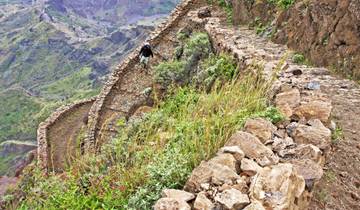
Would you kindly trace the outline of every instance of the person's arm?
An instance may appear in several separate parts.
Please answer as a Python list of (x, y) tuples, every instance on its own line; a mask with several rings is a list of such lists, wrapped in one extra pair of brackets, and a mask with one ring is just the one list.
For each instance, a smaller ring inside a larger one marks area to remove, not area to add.
[(140, 56), (143, 52), (144, 50), (144, 47), (142, 47), (139, 53)]
[(152, 50), (150, 49), (151, 56), (154, 57)]

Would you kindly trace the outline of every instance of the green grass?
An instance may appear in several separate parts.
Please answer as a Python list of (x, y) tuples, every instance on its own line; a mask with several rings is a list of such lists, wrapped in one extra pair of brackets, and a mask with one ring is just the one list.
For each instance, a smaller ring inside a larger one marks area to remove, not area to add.
[(341, 140), (344, 139), (344, 136), (342, 128), (337, 126), (335, 130), (333, 131), (332, 132), (331, 138), (332, 142), (332, 144), (336, 144), (337, 143)]
[(80, 99), (95, 95), (98, 91), (99, 88), (94, 88), (91, 80), (89, 80), (89, 76), (91, 72), (91, 68), (85, 67), (79, 71), (72, 74), (62, 79), (48, 85), (41, 87), (40, 91), (43, 97), (47, 98), (60, 99), (66, 99), (73, 98)]
[(35, 138), (36, 134), (36, 130), (32, 128), (37, 127), (38, 120), (32, 117), (41, 110), (42, 104), (37, 99), (27, 96), (23, 91), (19, 90), (11, 90), (0, 93), (0, 142), (9, 139), (28, 139)]

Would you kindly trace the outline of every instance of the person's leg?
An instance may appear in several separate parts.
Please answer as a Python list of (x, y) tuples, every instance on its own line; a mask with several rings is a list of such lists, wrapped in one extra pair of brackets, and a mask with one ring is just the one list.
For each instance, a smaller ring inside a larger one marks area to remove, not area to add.
[(145, 65), (145, 57), (142, 55), (140, 55), (140, 63), (142, 67), (145, 67), (146, 63)]
[(144, 57), (144, 62), (146, 69), (148, 67), (149, 59), (149, 57)]

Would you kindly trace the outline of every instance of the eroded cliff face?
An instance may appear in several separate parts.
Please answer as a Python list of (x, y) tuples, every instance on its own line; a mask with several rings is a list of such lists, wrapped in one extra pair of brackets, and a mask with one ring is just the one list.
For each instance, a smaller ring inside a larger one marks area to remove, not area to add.
[(242, 0), (233, 2), (235, 8), (234, 19), (236, 23), (244, 24), (248, 24), (257, 20), (272, 26), (273, 33), (272, 38), (276, 43), (286, 44), (291, 48), (302, 53), (314, 64), (320, 66), (328, 66), (336, 70), (356, 78), (360, 78), (360, 2), (356, 0), (320, 0), (298, 1), (288, 9), (274, 10), (274, 6), (264, 1), (248, 1)]
[(282, 13), (277, 20), (276, 25), (278, 30), (274, 38), (275, 42), (286, 43), (290, 47), (306, 54), (312, 62), (317, 65), (326, 66), (333, 66), (356, 78), (360, 78), (360, 2), (356, 0), (318, 0), (307, 3), (301, 0), (293, 7)]

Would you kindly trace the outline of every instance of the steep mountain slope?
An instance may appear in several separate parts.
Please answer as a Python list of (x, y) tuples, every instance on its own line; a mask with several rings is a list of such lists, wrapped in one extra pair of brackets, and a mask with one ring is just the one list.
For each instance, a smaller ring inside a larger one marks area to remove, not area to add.
[[(1, 121), (0, 132), (0, 142), (8, 140), (26, 140), (35, 141), (37, 125), (46, 118), (51, 111), (63, 104), (96, 95), (114, 65), (118, 64), (134, 47), (140, 44), (162, 16), (167, 14), (176, 4), (179, 0), (126, 1), (122, 0), (82, 1), (51, 0), (45, 1), (26, 0), (12, 1), (0, 0), (0, 92), (1, 102), (0, 117)], [(0, 170), (0, 175), (4, 173)]]

